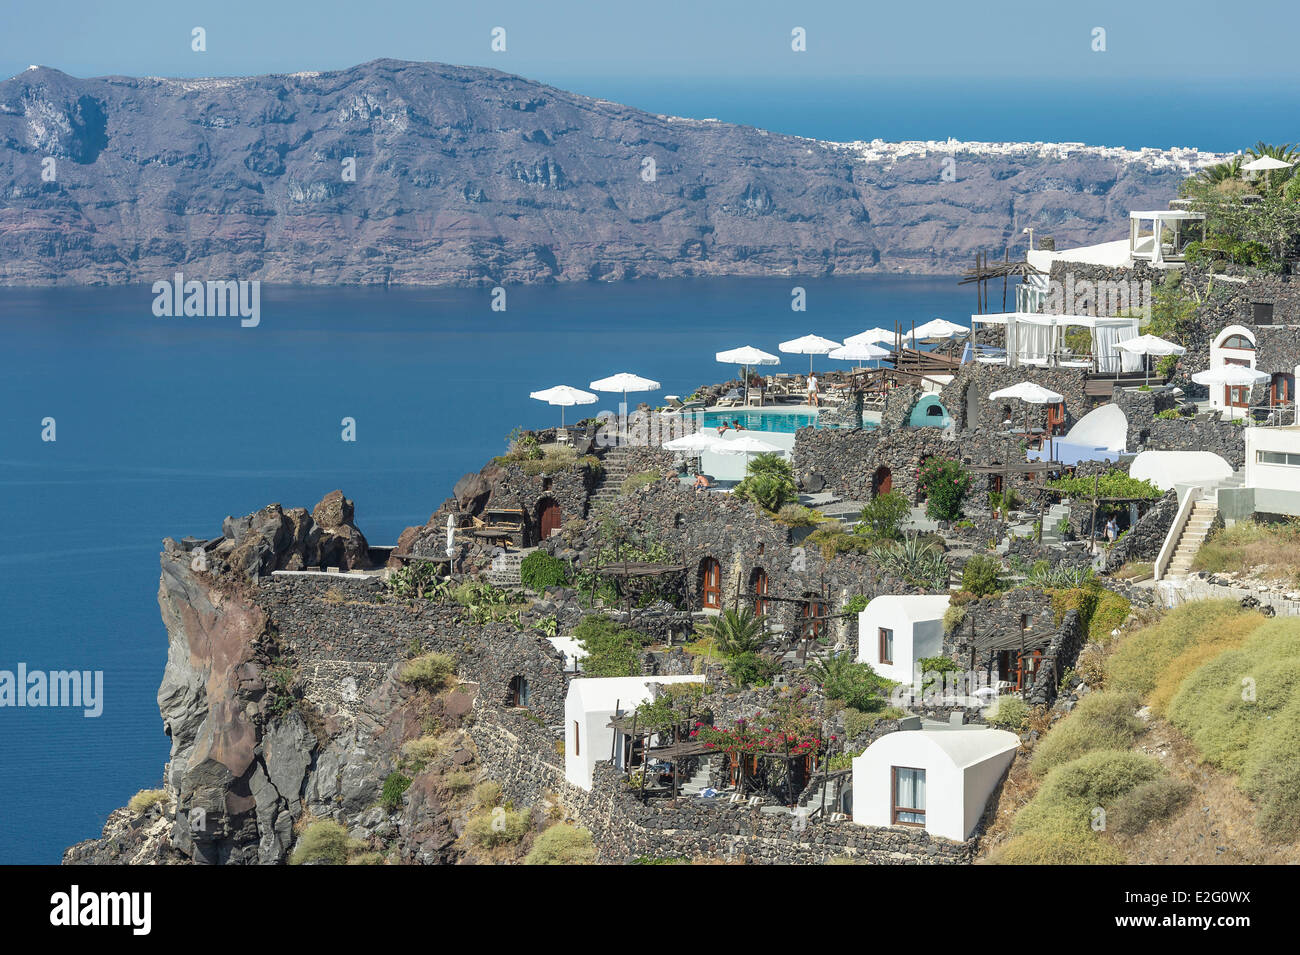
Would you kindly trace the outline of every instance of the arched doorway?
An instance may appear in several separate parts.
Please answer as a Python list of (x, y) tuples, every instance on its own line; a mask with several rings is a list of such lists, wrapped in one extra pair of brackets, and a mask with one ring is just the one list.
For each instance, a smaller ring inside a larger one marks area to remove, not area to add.
[(702, 607), (710, 609), (721, 609), (721, 568), (718, 561), (710, 557), (705, 557), (701, 563), (700, 571)]
[(768, 613), (770, 602), (766, 599), (769, 592), (769, 579), (764, 569), (756, 567), (751, 576), (751, 586), (755, 598), (754, 605), (755, 613), (761, 615)]
[(540, 500), (537, 506), (537, 523), (539, 531), (539, 540), (544, 541), (561, 529), (563, 520), (562, 511), (559, 504), (553, 499), (548, 497)]
[(528, 706), (530, 694), (527, 678), (522, 675), (516, 675), (511, 679), (508, 689), (506, 706), (511, 707), (524, 707)]
[(892, 490), (892, 473), (889, 467), (881, 465), (874, 472), (872, 478), (871, 490), (873, 499), (877, 496), (888, 493)]

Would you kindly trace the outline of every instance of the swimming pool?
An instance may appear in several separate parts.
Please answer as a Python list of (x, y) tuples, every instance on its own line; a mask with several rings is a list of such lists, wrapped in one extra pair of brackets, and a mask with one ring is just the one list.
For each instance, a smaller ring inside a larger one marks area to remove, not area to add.
[[(719, 411), (698, 412), (701, 429), (718, 428), (724, 421), (734, 427), (737, 420), (747, 430), (775, 433), (793, 433), (803, 427), (819, 427), (817, 410), (782, 411), (778, 410), (748, 410), (736, 409)], [(864, 420), (863, 427), (869, 428), (876, 427), (876, 421)]]

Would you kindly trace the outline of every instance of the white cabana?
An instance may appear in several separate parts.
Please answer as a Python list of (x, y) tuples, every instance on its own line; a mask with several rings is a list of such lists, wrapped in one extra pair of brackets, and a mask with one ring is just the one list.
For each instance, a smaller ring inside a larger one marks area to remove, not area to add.
[(543, 401), (554, 406), (560, 406), (562, 410), (560, 429), (564, 429), (564, 408), (575, 405), (596, 403), (597, 395), (565, 385), (559, 385), (551, 388), (529, 393), (530, 397), (536, 400)]
[(809, 358), (810, 375), (812, 372), (813, 355), (824, 355), (838, 348), (842, 347), (840, 342), (810, 334), (797, 339), (780, 343), (778, 347), (781, 352), (793, 354), (807, 354)]
[[(1118, 342), (1116, 347), (1125, 352), (1146, 357), (1154, 355), (1159, 356), (1181, 355), (1186, 353), (1186, 349), (1182, 346), (1150, 334), (1145, 334), (1135, 338)], [(1149, 381), (1149, 364), (1144, 361), (1144, 370)]]
[(776, 365), (780, 363), (779, 357), (763, 351), (752, 346), (745, 346), (715, 353), (715, 360), (720, 363), (742, 366), (742, 373), (744, 384), (745, 404), (748, 405), (748, 397), (749, 383), (748, 369), (753, 366)]
[[(1169, 262), (1181, 262), (1184, 258), (1184, 250), (1190, 235), (1198, 238), (1203, 230), (1205, 213), (1168, 209), (1151, 211), (1130, 211), (1129, 257), (1135, 260), (1147, 260), (1158, 268)], [(1142, 234), (1146, 231), (1145, 222), (1151, 222), (1150, 234)], [(1201, 223), (1202, 227), (1195, 229), (1187, 228), (1192, 223)]]
[[(981, 361), (990, 361), (1015, 367), (1023, 365), (1096, 368), (1098, 372), (1138, 371), (1140, 359), (1118, 348), (1118, 343), (1137, 337), (1139, 319), (1135, 317), (1108, 317), (1020, 312), (971, 315), (972, 326), (1003, 326), (1005, 330), (1006, 354), (995, 358), (977, 357)], [(1089, 329), (1092, 356), (1063, 355), (1065, 329), (1072, 326)]]
[(660, 383), (631, 373), (623, 372), (590, 383), (589, 387), (597, 391), (604, 392), (623, 393), (624, 398), (623, 405), (627, 405), (627, 394), (631, 392), (654, 391), (662, 387)]

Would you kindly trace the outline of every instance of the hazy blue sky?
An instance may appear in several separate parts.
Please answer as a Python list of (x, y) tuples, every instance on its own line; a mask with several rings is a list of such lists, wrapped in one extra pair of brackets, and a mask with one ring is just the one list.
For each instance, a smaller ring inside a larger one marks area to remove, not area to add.
[[(760, 77), (768, 80), (857, 76), (928, 77), (1027, 77), (1142, 80), (1215, 76), (1268, 77), (1300, 75), (1294, 48), (1300, 28), (1300, 4), (1290, 0), (1183, 0), (1177, 3), (1114, 2), (1066, 3), (1059, 0), (912, 0), (807, 0), (801, 3), (766, 0), (546, 0), (461, 0), (224, 0), (215, 3), (174, 0), (3, 0), (0, 75), (11, 76), (34, 62), (78, 75), (226, 75), (340, 68), (379, 57), (484, 65), (559, 84), (581, 78)], [(207, 29), (207, 53), (190, 51), (190, 30), (197, 25)], [(499, 25), (507, 30), (507, 52), (490, 52), (490, 30)], [(790, 49), (791, 29), (807, 30), (807, 52), (795, 53)], [(1093, 27), (1106, 29), (1106, 53), (1091, 51)]]

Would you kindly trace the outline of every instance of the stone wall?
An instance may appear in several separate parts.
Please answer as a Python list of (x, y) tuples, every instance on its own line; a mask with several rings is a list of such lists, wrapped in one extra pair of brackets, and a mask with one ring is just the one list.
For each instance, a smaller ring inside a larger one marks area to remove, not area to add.
[(1223, 457), (1235, 471), (1244, 467), (1245, 455), (1243, 426), (1222, 419), (1217, 413), (1209, 413), (1189, 419), (1153, 419), (1150, 423), (1143, 450), (1189, 451), (1209, 451)]
[(1004, 420), (1010, 418), (1015, 427), (1023, 427), (1027, 411), (1031, 427), (1044, 427), (1048, 406), (1029, 406), (1018, 400), (989, 400), (989, 394), (1028, 380), (1061, 394), (1064, 402), (1066, 415), (1066, 430), (1093, 408), (1096, 401), (1085, 393), (1086, 376), (1083, 369), (1067, 368), (1009, 367), (1004, 365), (972, 362), (962, 366), (941, 392), (941, 400), (960, 431), (982, 428), (1001, 431)]
[(966, 864), (972, 860), (978, 841), (954, 842), (929, 835), (925, 830), (858, 826), (850, 821), (807, 821), (801, 828), (789, 814), (765, 814), (755, 808), (694, 799), (641, 801), (607, 760), (597, 764), (590, 794), (568, 784), (563, 775), (563, 759), (542, 729), (517, 720), (506, 726), (484, 711), (470, 728), (487, 776), (501, 783), (506, 796), (526, 805), (548, 792), (568, 809), (579, 824), (591, 830), (602, 863), (621, 863), (640, 857), (741, 859), (758, 864), (820, 864), (841, 856), (872, 864)]

